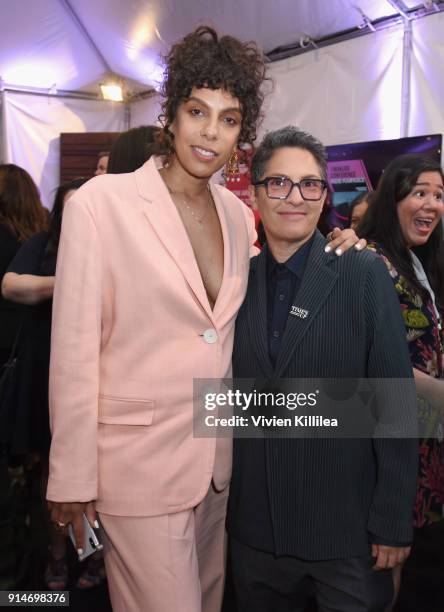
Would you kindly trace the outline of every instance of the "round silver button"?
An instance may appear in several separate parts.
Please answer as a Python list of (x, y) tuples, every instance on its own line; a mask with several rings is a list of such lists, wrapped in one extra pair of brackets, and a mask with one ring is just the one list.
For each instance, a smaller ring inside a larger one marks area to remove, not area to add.
[(208, 329), (204, 331), (203, 336), (204, 340), (209, 344), (212, 344), (216, 342), (218, 338), (216, 330), (212, 329)]

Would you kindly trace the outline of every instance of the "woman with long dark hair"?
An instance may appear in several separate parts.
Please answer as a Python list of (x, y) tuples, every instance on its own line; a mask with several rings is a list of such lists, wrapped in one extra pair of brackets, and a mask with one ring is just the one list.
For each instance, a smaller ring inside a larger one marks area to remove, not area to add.
[(50, 337), (52, 305), (57, 254), (64, 206), (67, 200), (87, 179), (79, 178), (60, 186), (57, 190), (50, 216), (49, 229), (36, 234), (25, 241), (11, 262), (2, 282), (2, 296), (10, 302), (35, 306), (26, 310), (20, 341), (20, 384), (18, 390), (18, 402), (17, 427), (11, 445), (12, 452), (19, 454), (37, 451), (47, 455), (49, 451), (48, 388)]
[[(0, 164), (0, 282), (8, 266), (23, 242), (36, 233), (45, 229), (47, 220), (47, 212), (42, 205), (37, 187), (28, 172), (15, 164)], [(0, 367), (7, 361), (20, 325), (20, 310), (16, 305), (6, 301), (0, 295)]]
[(444, 446), (442, 442), (443, 431), (441, 423), (444, 400), (442, 319), (444, 314), (444, 251), (442, 219), (444, 212), (444, 176), (440, 163), (421, 155), (406, 155), (394, 159), (384, 172), (366, 215), (357, 229), (358, 234), (370, 241), (372, 248), (382, 255), (395, 285), (405, 321), (406, 335), (418, 390), (427, 401), (430, 409), (421, 408), (419, 424), (421, 432), (431, 427), (434, 413), (438, 422), (435, 434), (420, 440), (418, 486), (415, 510), (415, 532), (411, 556), (406, 565), (405, 571), (423, 570), (415, 589), (418, 600), (412, 609), (428, 609), (423, 596), (428, 600), (433, 592), (432, 580), (434, 573), (444, 571)]

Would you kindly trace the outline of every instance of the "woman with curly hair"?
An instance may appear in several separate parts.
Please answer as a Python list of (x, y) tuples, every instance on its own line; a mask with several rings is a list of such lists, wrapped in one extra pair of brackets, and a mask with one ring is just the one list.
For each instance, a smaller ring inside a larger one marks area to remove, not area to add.
[(222, 379), (230, 374), (235, 317), (246, 292), (250, 254), (254, 254), (256, 237), (252, 212), (229, 191), (208, 181), (233, 156), (239, 141), (254, 141), (263, 97), (264, 61), (256, 46), (228, 36), (219, 37), (212, 28), (200, 27), (173, 47), (166, 58), (162, 143), (164, 158), (152, 158), (134, 173), (94, 178), (71, 198), (64, 215), (54, 299), (50, 391), (53, 436), (48, 491), (53, 520), (62, 528), (72, 522), (78, 549), (83, 548), (82, 512), (93, 526), (98, 511), (105, 541), (105, 557), (113, 610), (151, 612), (217, 612), (221, 606), (224, 578), (224, 526), (231, 465), (231, 440), (193, 436), (193, 379)]

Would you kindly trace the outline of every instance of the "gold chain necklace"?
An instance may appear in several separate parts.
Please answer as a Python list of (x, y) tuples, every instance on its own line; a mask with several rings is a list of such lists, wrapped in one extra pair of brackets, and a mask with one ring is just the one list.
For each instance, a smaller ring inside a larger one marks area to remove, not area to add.
[[(181, 194), (180, 199), (183, 203), (190, 214), (199, 227), (199, 229), (204, 229), (204, 226), (203, 222), (208, 212), (210, 205), (208, 204), (205, 208), (203, 215), (201, 216), (196, 215), (192, 207), (188, 203), (186, 199)], [(170, 194), (173, 195), (180, 196), (179, 192), (173, 192), (167, 184), (167, 188)], [(210, 192), (209, 184), (207, 186), (208, 191)]]

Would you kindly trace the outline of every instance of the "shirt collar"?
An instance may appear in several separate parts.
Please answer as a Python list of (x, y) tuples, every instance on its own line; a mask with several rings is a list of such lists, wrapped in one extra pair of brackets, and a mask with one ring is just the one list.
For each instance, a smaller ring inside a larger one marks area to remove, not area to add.
[(275, 259), (268, 246), (266, 244), (267, 256), (267, 270), (269, 274), (273, 274), (280, 268), (285, 268), (292, 272), (296, 276), (300, 279), (302, 278), (314, 238), (314, 233), (311, 238), (286, 261), (282, 263), (278, 263)]

